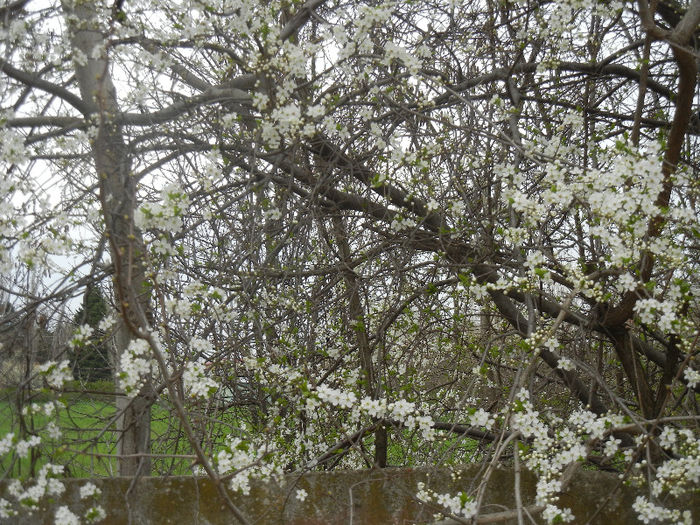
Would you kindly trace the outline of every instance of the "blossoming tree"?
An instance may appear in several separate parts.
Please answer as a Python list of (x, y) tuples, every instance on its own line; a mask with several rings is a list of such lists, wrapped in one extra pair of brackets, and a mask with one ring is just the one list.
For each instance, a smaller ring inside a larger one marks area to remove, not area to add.
[[(75, 392), (90, 396), (87, 385), (71, 384), (68, 355), (92, 337), (91, 326), (75, 326), (71, 336), (55, 342), (52, 361), (27, 363), (24, 378), (3, 396), (12, 425), (0, 444), (7, 476), (33, 475), (35, 484), (16, 483), (0, 504), (4, 516), (61, 490), (57, 453), (74, 474), (102, 475), (114, 469), (125, 476), (194, 471), (212, 478), (236, 519), (247, 520), (229, 499), (225, 488), (247, 492), (250, 479), (321, 468), (357, 468), (484, 461), (484, 480), (471, 494), (439, 495), (423, 489), (417, 497), (437, 502), (447, 514), (469, 518), (481, 515), (484, 485), (497, 462), (523, 463), (540, 477), (534, 507), (548, 521), (574, 519), (556, 500), (581, 463), (618, 471), (630, 479), (647, 480), (634, 507), (642, 521), (693, 522), (689, 513), (660, 504), (664, 497), (690, 490), (699, 482), (698, 395), (698, 134), (697, 56), (700, 51), (700, 1), (598, 2), (579, 0), (509, 2), (425, 0), (394, 2), (207, 0), (112, 2), (16, 0), (0, 8), (2, 35), (0, 266), (4, 275), (40, 275), (40, 284), (30, 291), (17, 279), (2, 282), (13, 309), (2, 328), (44, 316), (46, 329), (73, 318), (76, 297), (92, 286), (111, 284), (112, 317), (99, 326), (115, 357), (115, 399), (86, 446), (60, 427)], [(152, 440), (154, 410), (173, 423)], [(101, 460), (84, 473), (83, 455)], [(90, 508), (88, 521), (103, 517), (99, 507)], [(70, 520), (71, 510), (62, 506), (60, 519)]]

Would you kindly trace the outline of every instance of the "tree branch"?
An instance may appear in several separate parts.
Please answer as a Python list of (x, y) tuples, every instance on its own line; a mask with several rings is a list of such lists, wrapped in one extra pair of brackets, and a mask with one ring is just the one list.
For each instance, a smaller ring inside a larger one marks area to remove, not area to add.
[(39, 89), (55, 96), (63, 100), (68, 103), (83, 114), (87, 116), (89, 113), (88, 107), (81, 98), (62, 87), (42, 79), (35, 74), (29, 73), (16, 68), (3, 59), (0, 59), (0, 71), (2, 71), (7, 75), (23, 84)]

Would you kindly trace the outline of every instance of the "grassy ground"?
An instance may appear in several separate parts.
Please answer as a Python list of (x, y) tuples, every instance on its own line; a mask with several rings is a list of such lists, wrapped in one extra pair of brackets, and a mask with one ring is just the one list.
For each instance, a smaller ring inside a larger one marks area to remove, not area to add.
[(434, 464), (438, 465), (451, 464), (461, 464), (473, 462), (479, 459), (479, 441), (468, 437), (458, 436), (447, 433), (438, 433), (434, 441), (430, 442), (425, 442), (419, 447), (408, 445), (415, 442), (415, 430), (402, 429), (398, 435), (399, 431), (395, 431), (393, 436), (389, 438), (388, 457), (388, 465), (402, 467), (412, 467), (417, 465)]
[[(20, 419), (14, 406), (9, 401), (0, 401), (0, 439), (10, 432), (19, 437), (23, 425), (30, 434), (38, 429), (44, 429), (50, 421), (55, 422), (64, 434), (58, 439), (53, 439), (44, 431), (39, 432), (43, 443), (37, 448), (39, 457), (16, 458), (11, 466), (9, 457), (0, 458), (0, 474), (10, 470), (10, 477), (22, 478), (31, 474), (31, 465), (33, 461), (35, 473), (44, 463), (49, 462), (64, 465), (67, 476), (78, 477), (105, 476), (116, 475), (118, 471), (117, 462), (113, 456), (117, 449), (117, 435), (114, 422), (115, 410), (114, 402), (103, 399), (83, 399), (69, 400), (65, 407), (59, 408), (55, 415), (48, 417), (44, 414), (28, 415)], [(155, 453), (169, 453), (159, 445), (168, 442), (163, 438), (168, 432), (169, 421), (168, 412), (157, 404), (153, 409), (153, 414), (151, 430)], [(183, 473), (183, 466), (175, 464), (167, 469), (175, 473)], [(187, 450), (178, 453), (188, 454)]]
[[(60, 439), (51, 439), (46, 432), (39, 432), (43, 440), (33, 455), (22, 458), (0, 457), (0, 475), (7, 473), (9, 477), (22, 479), (33, 475), (47, 462), (64, 465), (67, 477), (97, 477), (118, 475), (118, 464), (115, 458), (118, 436), (115, 425), (115, 408), (113, 396), (66, 395), (63, 405), (51, 417), (41, 414), (19, 417), (10, 396), (0, 400), (0, 441), (9, 431), (17, 436), (22, 435), (21, 427), (25, 426), (25, 439), (38, 429), (44, 429), (51, 420), (64, 432)], [(415, 430), (393, 428), (390, 432), (388, 455), (388, 465), (406, 467), (430, 463), (451, 464), (472, 462), (479, 457), (479, 444), (476, 440), (447, 434), (439, 434), (435, 441), (416, 447)], [(192, 458), (171, 457), (177, 455), (191, 455), (192, 451), (178, 420), (166, 406), (157, 403), (152, 409), (151, 435), (153, 458), (153, 473), (159, 475), (191, 475)], [(228, 420), (203, 419), (193, 418), (192, 422), (198, 435), (209, 436), (201, 442), (207, 452), (214, 453), (222, 448), (225, 436), (236, 430), (241, 415), (227, 409), (222, 417)], [(365, 443), (367, 450), (373, 450), (373, 437), (369, 437)]]

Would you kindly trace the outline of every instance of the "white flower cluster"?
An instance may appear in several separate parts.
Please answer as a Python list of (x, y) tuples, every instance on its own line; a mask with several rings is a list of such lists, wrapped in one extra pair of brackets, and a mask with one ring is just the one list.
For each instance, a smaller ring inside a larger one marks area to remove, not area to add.
[(645, 324), (651, 324), (656, 318), (659, 328), (665, 332), (675, 332), (674, 325), (677, 319), (675, 310), (677, 306), (674, 301), (662, 301), (652, 298), (638, 300), (635, 304), (634, 311), (638, 316), (640, 321)]
[(489, 290), (505, 292), (527, 286), (527, 280), (514, 275), (504, 276), (499, 276), (495, 282), (478, 283), (474, 278), (464, 272), (460, 277), (461, 283), (468, 293), (469, 297), (480, 301), (489, 296)]
[(149, 246), (151, 253), (156, 256), (166, 257), (170, 257), (176, 254), (177, 250), (167, 239), (163, 238), (158, 238), (150, 241)]
[[(84, 512), (84, 517), (88, 523), (96, 523), (106, 519), (106, 513), (101, 505), (93, 505)], [(101, 490), (91, 482), (88, 482), (80, 487), (80, 491), (79, 491), (81, 500), (92, 499), (97, 499), (101, 494)]]
[(469, 519), (475, 517), (477, 510), (476, 501), (463, 492), (457, 495), (443, 494), (439, 494), (432, 490), (426, 488), (424, 482), (418, 482), (418, 491), (415, 497), (422, 502), (435, 504), (446, 509), (452, 515)]
[(74, 331), (73, 337), (68, 345), (72, 348), (78, 348), (83, 346), (87, 342), (94, 332), (93, 328), (87, 324), (83, 324)]
[[(54, 525), (80, 525), (81, 523), (80, 517), (74, 513), (66, 506), (61, 506), (57, 508), (54, 517)], [(101, 505), (94, 505), (87, 509), (84, 515), (85, 523), (98, 523), (106, 518), (106, 513)], [(93, 497), (92, 493), (90, 496), (83, 496), (83, 487), (81, 487), (81, 499), (85, 499), (87, 497)], [(94, 488), (98, 491), (93, 496), (98, 496), (100, 493), (99, 489)], [(90, 482), (86, 486), (92, 485), (94, 487)]]
[(691, 511), (687, 510), (682, 513), (676, 509), (669, 509), (653, 504), (645, 496), (638, 496), (632, 506), (633, 510), (637, 513), (639, 520), (646, 524), (653, 523), (659, 523), (670, 522), (679, 525), (692, 525), (693, 523)]
[(157, 229), (169, 232), (176, 233), (180, 231), (183, 226), (182, 219), (189, 205), (189, 198), (181, 187), (172, 184), (165, 187), (161, 192), (161, 203), (147, 203), (142, 205), (134, 214), (134, 221), (136, 226), (140, 229)]
[(184, 386), (190, 397), (194, 398), (207, 399), (219, 389), (219, 384), (211, 378), (206, 377), (206, 372), (204, 368), (201, 364), (191, 362), (187, 364), (183, 374), (183, 380)]
[(0, 127), (0, 162), (10, 164), (21, 164), (27, 161), (28, 157), (23, 137), (18, 133), (15, 130), (3, 127)]
[(360, 401), (359, 407), (361, 412), (366, 414), (374, 418), (379, 418), (384, 417), (387, 411), (387, 404), (385, 399), (374, 399), (367, 397), (363, 397)]
[(546, 521), (548, 523), (555, 523), (570, 522), (574, 520), (574, 516), (570, 509), (566, 508), (562, 509), (552, 504), (547, 504), (545, 508), (542, 512), (542, 516)]
[(462, 218), (465, 214), (466, 208), (465, 203), (461, 200), (452, 200), (449, 205), (449, 208), (453, 218), (458, 219)]
[[(534, 408), (526, 391), (521, 389), (516, 396), (516, 400), (510, 420), (512, 430), (517, 431), (530, 440), (530, 448), (523, 456), (527, 467), (539, 475), (535, 504), (545, 506), (544, 516), (548, 523), (559, 521), (570, 521), (574, 518), (569, 509), (559, 508), (556, 504), (561, 487), (559, 478), (568, 465), (587, 456), (586, 441), (603, 439), (607, 428), (620, 422), (620, 417), (613, 415), (598, 417), (585, 409), (572, 413), (566, 425), (553, 429)], [(606, 451), (615, 451), (619, 442), (614, 440), (606, 445)]]
[[(599, 240), (605, 248), (605, 259), (612, 268), (626, 267), (630, 260), (638, 259), (642, 249), (649, 250), (663, 260), (683, 261), (682, 254), (673, 239), (656, 237), (644, 241), (651, 220), (656, 217), (678, 217), (679, 224), (697, 224), (697, 216), (682, 210), (667, 212), (656, 206), (655, 202), (664, 185), (658, 148), (653, 144), (647, 146), (646, 151), (638, 151), (623, 142), (600, 152), (602, 168), (582, 170), (562, 162), (548, 162), (542, 167), (543, 174), (537, 187), (533, 187), (531, 176), (518, 172), (512, 166), (500, 165), (495, 168), (508, 183), (502, 196), (521, 217), (523, 225), (528, 226), (530, 231), (546, 226), (550, 217), (568, 212), (572, 205), (585, 207), (590, 214), (588, 233)], [(566, 148), (560, 144), (545, 140), (541, 140), (528, 146), (533, 155), (547, 155), (566, 156)], [(635, 278), (625, 274), (615, 286), (620, 291), (632, 290), (636, 287)], [(522, 240), (521, 235), (509, 231), (503, 236)], [(541, 267), (540, 261), (527, 262), (529, 268)]]
[(547, 327), (543, 327), (530, 335), (525, 341), (529, 348), (538, 353), (540, 347), (546, 347), (549, 351), (554, 352), (561, 346), (558, 340), (551, 335), (551, 330)]
[(80, 521), (79, 517), (75, 514), (66, 506), (61, 506), (57, 508), (54, 517), (54, 521), (55, 525), (80, 525)]
[(304, 77), (306, 73), (307, 54), (311, 54), (310, 50), (305, 46), (298, 46), (287, 40), (282, 45), (274, 63), (281, 66), (286, 73), (291, 77)]
[(278, 220), (282, 217), (282, 213), (281, 212), (278, 208), (274, 207), (268, 209), (263, 212), (263, 216), (267, 219), (272, 220)]
[(273, 110), (271, 116), (277, 123), (277, 133), (281, 136), (292, 136), (294, 132), (298, 130), (302, 123), (301, 108), (293, 102), (287, 105)]
[(62, 432), (58, 425), (55, 422), (51, 421), (46, 424), (45, 431), (50, 439), (59, 440), (62, 436)]
[(28, 25), (24, 19), (19, 18), (11, 21), (10, 24), (5, 26), (0, 29), (0, 39), (7, 44), (18, 41), (27, 33)]
[(17, 511), (13, 508), (11, 503), (3, 498), (0, 498), (0, 519), (8, 519), (16, 515)]
[(101, 319), (98, 325), (98, 329), (104, 332), (109, 331), (112, 327), (116, 325), (117, 321), (117, 316), (113, 315), (108, 315)]
[(165, 302), (165, 307), (167, 312), (173, 315), (182, 319), (189, 319), (192, 315), (193, 308), (192, 307), (192, 303), (189, 299), (185, 298), (168, 298)]
[(541, 266), (545, 263), (545, 259), (543, 254), (539, 251), (531, 251), (527, 256), (525, 261), (524, 266), (532, 271)]
[(81, 499), (85, 499), (89, 497), (98, 496), (102, 493), (97, 486), (90, 482), (89, 482), (84, 485), (80, 487), (80, 491), (79, 491)]
[(518, 31), (518, 38), (528, 40), (535, 38), (543, 38), (553, 44), (547, 48), (548, 62), (552, 60), (562, 52), (571, 50), (577, 45), (583, 45), (590, 37), (585, 25), (575, 22), (582, 16), (578, 13), (584, 12), (586, 16), (595, 16), (607, 20), (622, 10), (623, 4), (618, 1), (601, 4), (593, 0), (561, 0), (537, 11), (537, 24), (529, 24)]
[(0, 441), (0, 456), (7, 454), (13, 448), (14, 440), (14, 433), (7, 433)]
[(481, 408), (479, 408), (469, 415), (469, 424), (473, 426), (482, 427), (486, 428), (488, 431), (492, 428), (495, 422), (494, 416), (485, 410)]
[(213, 344), (209, 341), (204, 339), (193, 337), (190, 341), (190, 346), (193, 351), (197, 353), (202, 355), (206, 355), (210, 354), (214, 352), (214, 348)]
[[(0, 236), (9, 239), (15, 237), (15, 230), (21, 220), (18, 216), (12, 203), (16, 189), (10, 177), (0, 173), (0, 195), (3, 195), (0, 199)], [(11, 251), (3, 243), (0, 247), (0, 273), (5, 275), (9, 274), (12, 266), (12, 262)]]
[(530, 197), (525, 193), (517, 190), (515, 186), (505, 188), (503, 195), (507, 203), (511, 205), (513, 210), (521, 214), (526, 225), (533, 226), (538, 224), (541, 219), (545, 218), (549, 215), (545, 205)]
[(70, 368), (70, 364), (68, 360), (64, 360), (60, 362), (49, 361), (37, 367), (38, 372), (45, 377), (47, 384), (51, 387), (57, 389), (63, 388), (64, 384), (72, 379), (72, 373)]
[(230, 437), (225, 449), (218, 452), (215, 458), (215, 462), (218, 473), (223, 476), (232, 475), (229, 484), (230, 489), (236, 492), (240, 491), (243, 495), (248, 495), (250, 490), (250, 479), (253, 477), (266, 478), (282, 476), (282, 469), (273, 463), (265, 461), (267, 455), (267, 447), (262, 444), (255, 444), (246, 442), (236, 437)]
[(319, 385), (316, 389), (316, 394), (319, 400), (340, 408), (352, 408), (357, 402), (357, 397), (355, 393), (351, 391), (343, 391), (331, 388), (324, 385)]
[(364, 39), (367, 33), (371, 27), (381, 25), (388, 21), (393, 14), (396, 4), (394, 1), (387, 1), (374, 5), (362, 5), (359, 9), (359, 18), (356, 22), (357, 34), (354, 39), (357, 41)]
[(382, 63), (387, 66), (391, 65), (396, 60), (401, 61), (411, 75), (416, 75), (419, 71), (421, 67), (421, 61), (415, 56), (411, 54), (403, 47), (393, 42), (389, 41), (384, 46), (385, 57)]
[(122, 354), (120, 360), (120, 368), (119, 375), (120, 385), (128, 397), (134, 397), (143, 385), (148, 377), (155, 371), (156, 366), (155, 362), (151, 356), (151, 350), (148, 342), (142, 339), (131, 340), (126, 350)]
[(622, 293), (630, 291), (633, 291), (637, 288), (638, 284), (637, 280), (629, 273), (624, 273), (619, 276), (617, 281), (615, 285), (617, 290)]
[[(353, 409), (356, 416), (364, 415), (373, 418), (388, 418), (400, 423), (409, 428), (414, 428), (420, 430), (424, 439), (429, 441), (434, 439), (435, 432), (433, 428), (434, 422), (431, 417), (421, 413), (414, 403), (401, 399), (390, 403), (383, 399), (373, 399), (366, 396), (358, 401), (357, 395), (351, 391), (344, 391), (321, 385), (314, 390), (319, 400), (339, 408)], [(314, 408), (315, 404), (307, 402), (307, 409)]]
[(392, 221), (390, 225), (391, 230), (395, 232), (399, 232), (407, 230), (411, 230), (415, 228), (417, 224), (415, 220), (411, 218), (407, 218), (403, 217), (397, 215)]
[[(237, 0), (231, 3), (231, 8), (224, 20), (226, 21), (225, 31), (231, 34), (240, 35), (240, 38), (244, 38), (261, 31), (262, 27), (269, 23), (265, 16), (265, 12), (261, 12), (260, 3), (249, 0)], [(274, 32), (276, 27), (270, 23), (270, 29)]]
[(671, 427), (666, 427), (659, 437), (659, 443), (664, 447), (671, 449), (675, 456), (667, 460), (656, 469), (655, 478), (651, 483), (651, 492), (654, 497), (660, 497), (665, 491), (673, 496), (677, 496), (700, 486), (700, 438), (695, 436), (690, 429), (675, 429)]
[(435, 430), (433, 429), (434, 421), (429, 415), (413, 414), (406, 416), (402, 423), (408, 428), (414, 428), (421, 431), (422, 438), (427, 441), (433, 441), (435, 438)]
[(56, 412), (56, 407), (53, 402), (47, 402), (43, 403), (32, 403), (31, 405), (27, 405), (22, 408), (22, 415), (35, 414), (42, 414), (48, 417), (52, 416)]
[(693, 389), (700, 383), (700, 372), (692, 368), (688, 367), (684, 370), (683, 375), (688, 384), (688, 388)]
[[(43, 403), (34, 403), (23, 407), (21, 411), (23, 415), (41, 415), (47, 418), (53, 416), (56, 411), (56, 405), (51, 401)], [(47, 434), (50, 439), (59, 439), (62, 433), (55, 421), (48, 421), (45, 425), (43, 429), (36, 429), (41, 430)], [(38, 445), (40, 440), (37, 436), (33, 436), (27, 441), (19, 442), (17, 450), (20, 455), (25, 456), (29, 448)], [(11, 432), (0, 441), (0, 456), (6, 453), (10, 450), (12, 443), (13, 435)]]
[(575, 364), (573, 361), (566, 357), (560, 357), (558, 362), (557, 363), (557, 368), (558, 368), (565, 371), (570, 371), (574, 369), (575, 369)]
[[(51, 464), (50, 463), (42, 466), (33, 484), (25, 489), (19, 480), (14, 480), (10, 482), (7, 488), (7, 495), (11, 496), (17, 502), (21, 505), (31, 510), (38, 508), (43, 497), (60, 496), (65, 490), (63, 483), (54, 477), (63, 473), (63, 466)], [(0, 507), (10, 508), (4, 500), (0, 500)]]
[(15, 451), (17, 455), (21, 458), (26, 458), (28, 455), (31, 449), (37, 446), (41, 443), (41, 437), (34, 435), (27, 439), (18, 441), (14, 446)]
[[(531, 447), (524, 457), (527, 466), (539, 475), (537, 486), (536, 504), (546, 506), (543, 515), (548, 523), (572, 521), (574, 517), (569, 509), (561, 509), (556, 504), (561, 487), (560, 476), (567, 465), (584, 458), (587, 454), (586, 443), (602, 442), (611, 428), (622, 423), (622, 417), (612, 414), (600, 417), (586, 410), (580, 410), (573, 412), (565, 423), (556, 417), (548, 424), (533, 408), (526, 391), (520, 391), (517, 396), (517, 402), (511, 418), (511, 425), (514, 430), (518, 430), (526, 437), (530, 437)], [(603, 446), (604, 453), (609, 456), (616, 453), (621, 441), (609, 435)]]

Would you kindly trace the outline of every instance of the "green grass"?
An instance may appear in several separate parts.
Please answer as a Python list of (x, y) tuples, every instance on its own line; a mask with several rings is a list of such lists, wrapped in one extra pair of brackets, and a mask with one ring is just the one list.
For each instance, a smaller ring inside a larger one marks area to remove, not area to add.
[[(36, 432), (42, 437), (42, 442), (32, 454), (24, 458), (5, 456), (0, 459), (0, 473), (9, 472), (9, 477), (23, 478), (34, 474), (47, 462), (63, 465), (67, 476), (74, 477), (110, 476), (119, 474), (117, 460), (113, 456), (117, 450), (117, 434), (114, 422), (116, 409), (113, 401), (102, 399), (82, 399), (70, 400), (51, 417), (41, 414), (27, 415), (20, 418), (13, 404), (7, 401), (0, 401), (0, 439), (10, 432), (14, 433), (16, 440), (22, 433), (22, 425), (26, 430), (25, 438)], [(167, 410), (156, 404), (152, 410), (151, 434), (154, 454), (180, 453), (189, 454), (189, 447), (174, 444), (174, 439), (168, 439), (171, 419)], [(51, 420), (62, 430), (62, 437), (52, 440), (44, 429)], [(167, 469), (173, 474), (182, 474), (190, 472), (182, 460), (177, 464), (170, 464)], [(169, 447), (181, 449), (175, 453)]]
[[(21, 479), (35, 475), (46, 462), (64, 465), (66, 477), (93, 477), (118, 475), (118, 463), (116, 457), (118, 436), (114, 418), (116, 411), (113, 395), (64, 394), (62, 398), (64, 405), (50, 417), (43, 414), (27, 415), (20, 417), (12, 399), (14, 393), (5, 391), (0, 401), (0, 440), (9, 432), (14, 433), (16, 439), (23, 435), (23, 439), (37, 433), (42, 437), (42, 442), (31, 454), (23, 458), (8, 454), (0, 458), (0, 475)], [(152, 407), (151, 422), (151, 437), (154, 474), (181, 475), (191, 474), (192, 459), (167, 457), (173, 455), (193, 455), (192, 450), (178, 419), (166, 404), (157, 403)], [(238, 427), (239, 415), (234, 411), (226, 411), (222, 419), (192, 417), (197, 435), (208, 436), (200, 442), (206, 452), (215, 453), (223, 447), (224, 438)], [(63, 431), (60, 439), (51, 439), (44, 429), (51, 420)], [(38, 396), (35, 402), (44, 402), (49, 398)]]
[[(89, 400), (85, 399), (72, 402), (65, 407), (60, 409), (51, 417), (41, 414), (27, 415), (20, 417), (13, 405), (8, 402), (0, 402), (0, 437), (10, 432), (14, 433), (16, 439), (23, 435), (25, 440), (29, 435), (38, 432), (42, 439), (42, 443), (25, 458), (13, 457), (5, 457), (0, 460), (3, 473), (9, 471), (10, 477), (22, 478), (33, 474), (44, 464), (48, 462), (64, 465), (67, 475), (79, 477), (94, 475), (108, 475), (115, 472), (116, 461), (106, 458), (102, 458), (98, 455), (114, 453), (116, 438), (113, 425), (109, 427), (108, 423), (115, 411), (113, 404), (102, 400)], [(54, 422), (61, 430), (63, 434), (60, 439), (52, 439), (44, 429), (49, 422)]]
[[(10, 396), (0, 401), (0, 440), (10, 431), (20, 437), (23, 423), (25, 429), (24, 438), (38, 430), (43, 442), (27, 457), (21, 459), (8, 454), (0, 458), (0, 475), (22, 479), (36, 474), (43, 464), (49, 462), (65, 466), (65, 476), (82, 478), (118, 475), (117, 446), (118, 435), (116, 431), (114, 398), (110, 395), (67, 394), (63, 396), (65, 405), (50, 417), (40, 414), (20, 418)], [(389, 432), (388, 465), (407, 467), (428, 464), (460, 464), (474, 461), (481, 453), (478, 441), (438, 431), (435, 442), (424, 442), (416, 430), (392, 428)], [(171, 456), (194, 454), (179, 421), (165, 402), (153, 405), (151, 418), (152, 472), (156, 475), (191, 475), (192, 458)], [(224, 445), (226, 436), (236, 431), (241, 421), (249, 417), (228, 408), (211, 418), (198, 417), (194, 412), (191, 421), (197, 436), (205, 436), (200, 443), (208, 454), (216, 454)], [(52, 439), (42, 431), (51, 420), (64, 432), (60, 439)], [(365, 440), (366, 449), (373, 451), (373, 435)]]
[[(421, 439), (418, 431), (407, 429), (390, 432), (387, 455), (388, 465), (402, 467), (412, 467), (420, 465), (433, 464), (447, 465), (452, 464), (462, 464), (472, 462), (478, 459), (479, 451), (479, 441), (468, 437), (454, 435), (449, 433), (437, 432), (434, 441), (428, 442)], [(421, 443), (417, 447), (416, 443)]]

